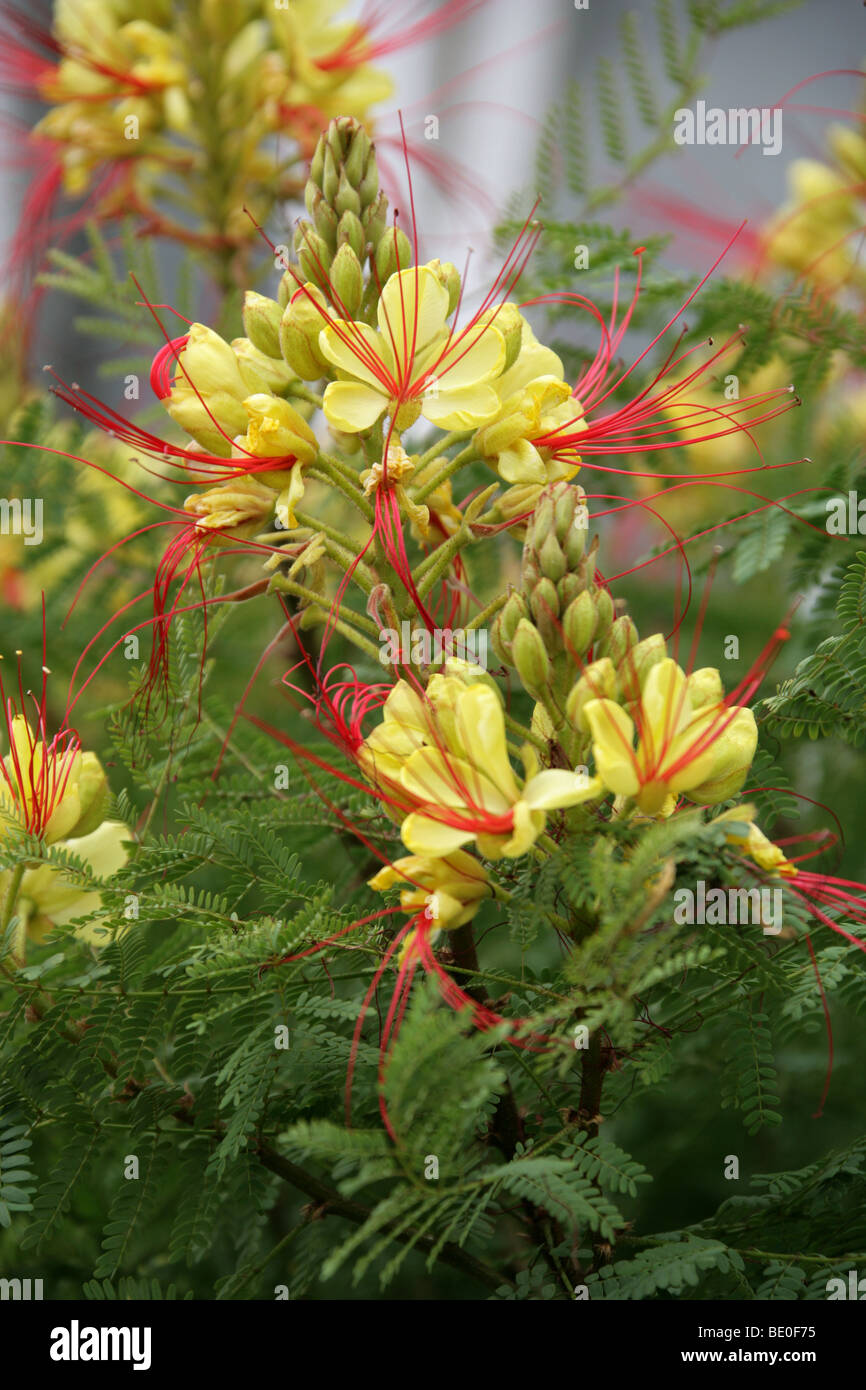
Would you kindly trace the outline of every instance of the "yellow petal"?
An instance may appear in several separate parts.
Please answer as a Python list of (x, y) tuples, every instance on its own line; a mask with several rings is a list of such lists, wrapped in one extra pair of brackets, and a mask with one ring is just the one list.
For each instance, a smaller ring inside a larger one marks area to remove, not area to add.
[(408, 380), (413, 361), (445, 327), (448, 313), (449, 296), (448, 291), (429, 267), (419, 266), (400, 271), (391, 276), (383, 288), (377, 311), (380, 333), (394, 355), (402, 378)]
[(507, 754), (503, 710), (497, 695), (489, 686), (478, 683), (462, 691), (457, 700), (456, 711), (457, 730), (463, 747), (476, 766), (484, 769), (486, 776), (496, 785), (506, 806), (514, 802), (518, 795), (518, 785)]
[(372, 427), (387, 408), (388, 398), (372, 386), (340, 381), (330, 383), (325, 390), (323, 401), (324, 414), (333, 427), (350, 434), (364, 431)]
[(422, 412), (428, 420), (446, 430), (471, 429), (493, 416), (499, 410), (499, 401), (494, 389), (490, 385), (480, 384), (453, 390), (439, 389), (424, 395), (422, 402)]
[(549, 810), (574, 806), (604, 794), (604, 785), (600, 777), (589, 778), (585, 773), (572, 772), (561, 769), (545, 769), (530, 779), (524, 788), (522, 798), (532, 810)]
[(461, 846), (474, 838), (474, 831), (455, 828), (418, 813), (411, 813), (403, 822), (401, 828), (401, 836), (405, 845), (415, 854), (442, 856), (450, 854)]
[(635, 755), (633, 749), (634, 725), (624, 710), (613, 701), (606, 699), (589, 700), (583, 707), (582, 716), (593, 737), (593, 753), (597, 771), (605, 786), (619, 795), (634, 796), (640, 786)]

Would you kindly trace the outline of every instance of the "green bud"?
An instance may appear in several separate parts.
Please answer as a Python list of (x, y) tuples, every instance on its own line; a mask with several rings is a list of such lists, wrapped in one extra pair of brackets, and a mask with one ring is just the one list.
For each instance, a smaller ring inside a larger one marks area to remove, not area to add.
[(522, 595), (512, 591), (503, 607), (497, 615), (491, 630), (491, 642), (498, 657), (506, 664), (512, 664), (512, 642), (519, 620), (529, 617), (529, 610)]
[(538, 564), (542, 575), (556, 581), (563, 577), (567, 568), (566, 559), (555, 534), (551, 529), (543, 540), (537, 551)]
[(563, 619), (563, 633), (566, 651), (572, 658), (582, 658), (592, 643), (597, 621), (597, 614), (592, 595), (584, 589), (566, 608)]
[(329, 283), (328, 277), (332, 256), (332, 252), (322, 238), (305, 223), (301, 223), (295, 233), (294, 242), (300, 269), (305, 278), (326, 289)]
[(617, 681), (615, 668), (609, 658), (604, 657), (587, 666), (580, 678), (572, 688), (566, 702), (566, 715), (573, 728), (582, 734), (588, 733), (589, 729), (583, 717), (583, 709), (590, 700), (601, 698), (615, 699)]
[(412, 250), (408, 239), (401, 229), (392, 226), (387, 228), (379, 243), (375, 253), (375, 268), (379, 283), (383, 287), (389, 278), (399, 270), (408, 268), (412, 262)]
[(340, 246), (331, 265), (330, 280), (334, 292), (335, 302), (340, 314), (350, 319), (354, 319), (359, 311), (363, 290), (363, 277), (360, 263), (354, 250), (347, 244)]
[(338, 253), (341, 246), (346, 245), (351, 247), (359, 261), (364, 257), (366, 246), (365, 232), (361, 222), (355, 213), (348, 211), (341, 216), (337, 233)]
[(326, 147), (321, 137), (318, 142), (311, 162), (307, 188), (311, 185), (321, 186), (324, 174), (325, 151)]
[(634, 623), (630, 617), (626, 615), (615, 619), (607, 635), (596, 647), (600, 655), (608, 655), (617, 668), (624, 661), (628, 653), (636, 644), (638, 640), (637, 630)]
[(562, 645), (558, 622), (560, 603), (556, 585), (551, 578), (542, 577), (532, 590), (530, 597), (530, 606), (535, 624), (548, 650), (552, 653), (558, 652)]
[(367, 170), (359, 185), (359, 192), (361, 197), (362, 205), (366, 208), (372, 204), (379, 196), (379, 179), (378, 170), (375, 158), (368, 160)]
[[(321, 191), (326, 201), (333, 206), (340, 184), (340, 173), (334, 158), (333, 150), (326, 146), (324, 157), (324, 165), (321, 183)], [(312, 200), (308, 198), (307, 205), (309, 213), (312, 217), (314, 209), (311, 205)]]
[(365, 174), (371, 149), (370, 141), (362, 126), (356, 132), (345, 157), (344, 171), (346, 179), (353, 188), (359, 189)]
[(337, 231), (339, 222), (339, 213), (334, 206), (327, 202), (323, 195), (317, 190), (313, 200), (312, 220), (316, 231), (332, 253), (336, 248)]
[(665, 638), (660, 634), (654, 634), (633, 646), (619, 667), (619, 678), (622, 697), (628, 701), (638, 699), (648, 676), (653, 667), (667, 656)]
[(379, 192), (365, 209), (361, 221), (367, 243), (371, 245), (375, 252), (387, 227), (388, 200), (383, 192)]
[(596, 586), (592, 591), (597, 614), (596, 633), (596, 642), (600, 643), (607, 635), (615, 619), (615, 607), (609, 591), (600, 586)]
[(282, 311), (284, 311), (293, 295), (299, 287), (299, 283), (297, 278), (297, 271), (292, 269), (287, 269), (281, 278), (278, 290), (278, 301)]
[(564, 612), (577, 596), (584, 591), (585, 587), (578, 573), (567, 571), (557, 585), (560, 601), (561, 610)]
[(242, 316), (245, 333), (257, 349), (272, 358), (279, 359), (281, 355), (279, 332), (282, 310), (279, 303), (248, 289), (245, 295)]
[(357, 215), (361, 214), (362, 208), (360, 194), (352, 185), (347, 176), (344, 169), (340, 176), (339, 187), (333, 203), (333, 210), (338, 216), (350, 210)]
[(529, 694), (537, 698), (550, 687), (553, 679), (553, 669), (541, 635), (532, 623), (526, 619), (521, 619), (517, 626), (512, 643), (512, 659), (522, 683)]
[(309, 283), (297, 290), (284, 311), (280, 326), (280, 345), (284, 359), (298, 376), (304, 381), (314, 381), (326, 374), (327, 364), (318, 347), (319, 334), (328, 321), (324, 297), (315, 285)]

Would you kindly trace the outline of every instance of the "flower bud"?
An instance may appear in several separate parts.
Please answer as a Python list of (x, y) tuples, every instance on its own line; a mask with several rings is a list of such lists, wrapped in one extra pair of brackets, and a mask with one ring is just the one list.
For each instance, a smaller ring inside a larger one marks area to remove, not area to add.
[(529, 596), (529, 602), (535, 625), (539, 632), (548, 651), (553, 655), (561, 649), (562, 644), (558, 621), (560, 606), (557, 588), (552, 579), (543, 576), (533, 588)]
[(599, 585), (592, 590), (597, 614), (597, 618), (595, 638), (597, 645), (605, 638), (611, 627), (615, 618), (615, 607), (611, 596), (608, 590)]
[(345, 245), (349, 245), (360, 262), (363, 258), (365, 253), (366, 243), (365, 231), (359, 218), (353, 213), (347, 210), (340, 218), (337, 235), (338, 254), (341, 247)]
[[(301, 222), (296, 230), (294, 237), (294, 243), (300, 270), (307, 280), (312, 282), (325, 290), (329, 286), (328, 275), (333, 254), (323, 238), (306, 223)], [(334, 238), (336, 242), (336, 228)]]
[(553, 675), (553, 669), (541, 635), (529, 620), (522, 619), (518, 622), (512, 643), (512, 659), (522, 683), (527, 691), (536, 698), (551, 686)]
[(506, 664), (512, 665), (512, 643), (519, 621), (529, 616), (529, 611), (523, 596), (516, 592), (512, 592), (494, 621), (491, 632), (491, 642), (498, 657)]
[(230, 455), (232, 438), (245, 428), (246, 418), (242, 402), (248, 391), (233, 350), (217, 333), (201, 324), (195, 323), (191, 326), (187, 343), (180, 353), (171, 390), (161, 401), (172, 419), (207, 451), (226, 458)]
[(375, 269), (378, 283), (383, 287), (391, 276), (399, 270), (408, 268), (412, 263), (412, 250), (408, 239), (401, 229), (394, 225), (387, 228), (380, 240), (375, 253)]
[(360, 308), (363, 289), (363, 275), (358, 257), (350, 245), (344, 243), (338, 249), (331, 266), (330, 280), (334, 293), (334, 299), (340, 313), (350, 319), (354, 319)]
[(293, 373), (281, 356), (276, 360), (256, 348), (249, 338), (239, 338), (233, 340), (231, 345), (236, 357), (241, 375), (249, 392), (283, 393), (294, 379)]
[(691, 673), (687, 681), (687, 687), (692, 708), (696, 710), (706, 707), (720, 704), (724, 698), (724, 691), (719, 671), (714, 668), (701, 668)]
[(362, 214), (361, 222), (366, 241), (373, 249), (374, 254), (387, 228), (387, 220), (388, 202), (384, 192), (379, 192)]
[(245, 333), (256, 348), (270, 358), (280, 359), (281, 355), (279, 332), (282, 310), (278, 303), (249, 289), (245, 295), (242, 316)]
[(608, 655), (617, 668), (625, 660), (630, 649), (634, 647), (638, 640), (637, 630), (634, 623), (630, 617), (626, 615), (615, 619), (606, 637), (597, 644), (597, 650), (601, 656)]
[(709, 777), (699, 786), (686, 791), (686, 795), (697, 804), (714, 805), (739, 793), (753, 760), (757, 745), (757, 728), (752, 710), (746, 707), (738, 707), (712, 744), (715, 755), (714, 761)]
[(661, 634), (654, 634), (633, 646), (619, 667), (618, 675), (623, 699), (627, 701), (638, 700), (647, 677), (654, 666), (667, 657), (666, 641)]
[(596, 607), (590, 592), (584, 590), (569, 604), (564, 613), (562, 626), (566, 652), (573, 658), (582, 658), (591, 645), (597, 621)]
[(590, 701), (602, 698), (615, 699), (617, 681), (615, 668), (607, 656), (588, 665), (582, 675), (570, 692), (566, 704), (566, 715), (572, 726), (581, 734), (589, 733), (589, 727), (583, 717), (583, 709)]
[(329, 321), (326, 303), (320, 290), (315, 285), (308, 283), (295, 292), (284, 311), (280, 326), (280, 343), (283, 356), (288, 364), (303, 381), (315, 381), (327, 373), (328, 365), (319, 348), (319, 334)]

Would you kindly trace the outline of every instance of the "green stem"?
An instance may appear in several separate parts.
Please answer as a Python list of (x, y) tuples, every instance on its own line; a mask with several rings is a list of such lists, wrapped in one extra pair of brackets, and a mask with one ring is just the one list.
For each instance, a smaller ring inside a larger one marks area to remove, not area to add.
[(420, 503), (456, 472), (476, 456), (471, 445), (458, 454), (431, 479), (427, 481), (416, 491), (412, 492), (413, 501)]
[(455, 443), (471, 434), (473, 431), (452, 431), (419, 456), (416, 467), (416, 474), (421, 471), (426, 464), (436, 457), (443, 454)]

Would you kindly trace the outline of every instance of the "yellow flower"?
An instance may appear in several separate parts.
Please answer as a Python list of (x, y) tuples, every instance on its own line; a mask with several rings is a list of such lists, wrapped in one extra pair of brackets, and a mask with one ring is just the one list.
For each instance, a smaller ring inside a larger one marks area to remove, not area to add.
[(2, 762), (0, 785), (0, 840), (9, 827), (21, 828), (51, 844), (72, 835), (84, 835), (98, 825), (107, 802), (108, 792), (105, 774), (97, 756), (90, 752), (82, 753), (77, 737), (68, 730), (48, 743), (35, 736), (25, 717), (19, 714), (9, 720), (10, 751)]
[(602, 782), (564, 769), (540, 769), (531, 746), (522, 749), (526, 778), (522, 787), (509, 761), (501, 699), (483, 671), (470, 682), (448, 673), (434, 676), (423, 696), (406, 681), (399, 681), (384, 705), (382, 723), (358, 749), (359, 764), (401, 818), (402, 841), (414, 855), (440, 857), (449, 855), (465, 844), (475, 842), (480, 853), (489, 860), (524, 855), (544, 830), (548, 811), (575, 806), (601, 794)]
[(230, 539), (246, 539), (261, 531), (274, 512), (274, 492), (253, 476), (243, 475), (218, 487), (190, 495), (184, 502), (184, 509), (196, 518), (196, 529), (203, 532), (224, 533)]
[[(765, 836), (753, 820), (756, 813), (754, 805), (744, 804), (729, 809), (713, 819), (712, 824), (729, 821), (737, 824), (726, 831), (727, 842), (743, 851), (760, 868), (772, 875), (792, 877), (798, 874), (798, 868), (788, 860), (782, 850)], [(747, 831), (743, 835), (744, 825)]]
[(532, 484), (542, 487), (552, 482), (570, 478), (579, 470), (580, 456), (575, 446), (558, 447), (555, 439), (548, 445), (544, 438), (561, 430), (586, 429), (582, 406), (573, 398), (568, 384), (551, 376), (542, 376), (530, 382), (506, 400), (494, 419), (480, 429), (475, 437), (475, 446), (505, 481), (514, 484)]
[(247, 429), (248, 417), (243, 402), (250, 394), (250, 388), (241, 373), (238, 360), (230, 345), (211, 329), (199, 322), (190, 326), (187, 344), (180, 352), (170, 394), (163, 398), (163, 404), (174, 421), (208, 452), (221, 457), (230, 457), (232, 450), (232, 440)]
[[(23, 917), (28, 935), (38, 943), (53, 928), (65, 926), (75, 918), (96, 916), (101, 907), (101, 896), (98, 891), (82, 889), (56, 868), (47, 863), (26, 871), (22, 879), (18, 903), (19, 914)], [(89, 834), (65, 840), (62, 846), (88, 866), (96, 878), (108, 879), (125, 864), (129, 854), (124, 843), (130, 839), (129, 829), (121, 822), (105, 821)], [(95, 945), (103, 944), (120, 932), (113, 932), (96, 922), (88, 922), (74, 929), (76, 936)]]
[(668, 657), (652, 667), (633, 706), (635, 722), (618, 703), (608, 698), (592, 699), (583, 706), (581, 717), (590, 730), (597, 773), (606, 788), (622, 798), (633, 799), (645, 815), (671, 815), (680, 792), (699, 804), (715, 804), (737, 793), (753, 760), (758, 734), (752, 710), (722, 703), (720, 677), (710, 668), (687, 677), (677, 663)]
[(324, 412), (331, 426), (351, 434), (370, 429), (386, 411), (394, 418), (398, 429), (407, 428), (420, 414), (445, 430), (469, 429), (492, 417), (499, 408), (499, 399), (492, 383), (505, 363), (505, 341), (492, 324), (471, 324), (455, 332), (448, 328), (449, 292), (431, 268), (425, 265), (396, 272), (385, 284), (378, 305), (378, 331), (366, 324), (337, 320), (319, 334), (319, 350), (337, 371), (338, 379), (327, 386), (324, 397)]

